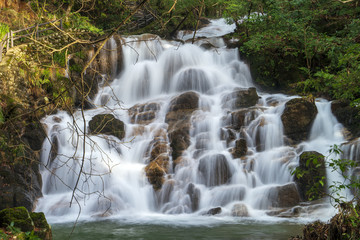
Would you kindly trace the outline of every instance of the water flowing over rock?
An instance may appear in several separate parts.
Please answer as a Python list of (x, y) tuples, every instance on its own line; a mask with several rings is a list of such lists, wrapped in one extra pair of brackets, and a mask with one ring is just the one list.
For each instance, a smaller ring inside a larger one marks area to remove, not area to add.
[(91, 134), (100, 134), (111, 135), (116, 137), (120, 139), (120, 140), (124, 138), (125, 135), (124, 124), (123, 122), (115, 118), (113, 115), (109, 114), (100, 114), (102, 115), (97, 115), (93, 117), (91, 121), (89, 121), (89, 129)]
[(232, 173), (229, 165), (225, 156), (220, 154), (216, 155), (213, 155), (204, 157), (199, 160), (199, 164), (198, 169), (202, 176), (205, 185), (210, 187), (225, 184), (229, 181), (232, 175)]
[[(122, 72), (109, 83), (99, 83), (99, 91), (91, 100), (96, 108), (75, 112), (71, 115), (61, 111), (55, 115), (44, 118), (48, 137), (43, 143), (42, 154), (43, 198), (39, 199), (38, 209), (55, 218), (63, 217), (74, 218), (80, 209), (85, 219), (94, 216), (120, 216), (125, 219), (134, 219), (163, 214), (164, 220), (168, 214), (192, 217), (197, 215), (216, 214), (220, 217), (248, 217), (257, 219), (265, 216), (267, 211), (294, 208), (300, 203), (299, 193), (290, 171), (299, 164), (299, 156), (304, 151), (313, 151), (326, 152), (329, 145), (343, 140), (341, 136), (336, 139), (338, 123), (329, 110), (330, 103), (320, 99), (315, 104), (281, 94), (268, 94), (256, 91), (247, 65), (241, 61), (237, 50), (227, 48), (221, 38), (199, 39), (193, 44), (162, 40), (157, 35), (128, 36), (122, 40)], [(67, 187), (78, 183), (76, 193), (79, 198), (80, 207), (73, 204), (72, 209), (68, 207), (73, 191)], [(209, 41), (213, 47), (206, 50), (200, 46)], [(83, 132), (92, 133), (84, 136)]]
[(317, 113), (317, 109), (314, 103), (312, 103), (305, 99), (301, 98), (292, 99), (286, 103), (284, 111), (281, 117), (284, 127), (284, 132), (286, 136), (292, 140), (295, 144), (305, 140), (309, 137), (311, 126), (315, 118)]
[[(325, 160), (323, 155), (317, 152), (311, 151), (313, 152), (304, 152), (300, 155), (299, 164), (297, 170), (301, 172), (302, 176), (298, 178), (295, 175), (295, 181), (298, 187), (301, 198), (305, 201), (318, 199), (326, 195), (326, 184), (327, 182), (326, 177), (325, 164)], [(323, 185), (319, 185), (319, 181), (322, 181)], [(314, 189), (311, 191), (312, 187)]]

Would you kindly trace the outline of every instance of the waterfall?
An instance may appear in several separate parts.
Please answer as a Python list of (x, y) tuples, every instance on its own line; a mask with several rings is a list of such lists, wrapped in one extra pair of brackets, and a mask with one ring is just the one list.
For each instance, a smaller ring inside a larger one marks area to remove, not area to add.
[[(328, 102), (317, 102), (318, 114), (313, 126), (309, 140), (295, 147), (286, 143), (281, 118), (285, 105), (292, 97), (280, 94), (256, 93), (249, 69), (240, 59), (237, 49), (228, 49), (215, 33), (211, 37), (213, 47), (206, 50), (199, 39), (195, 45), (164, 40), (154, 35), (146, 34), (139, 36), (131, 36), (123, 39), (123, 71), (110, 84), (101, 87), (93, 102), (97, 108), (84, 111), (84, 117), (79, 110), (72, 115), (62, 111), (44, 118), (42, 123), (46, 126), (48, 138), (44, 143), (41, 155), (44, 198), (39, 200), (37, 210), (44, 211), (47, 216), (64, 219), (74, 219), (81, 210), (82, 217), (130, 216), (148, 214), (209, 214), (210, 210), (221, 206), (221, 214), (260, 218), (266, 216), (271, 210), (289, 207), (292, 203), (281, 193), (291, 194), (297, 192), (290, 171), (297, 164), (299, 154), (304, 150), (315, 150), (324, 153), (330, 145), (343, 141), (337, 121), (331, 114)], [(111, 135), (90, 133), (89, 122), (98, 114), (111, 114), (125, 124), (125, 137), (121, 139)], [(198, 33), (207, 36), (206, 32), (215, 32), (217, 28), (211, 25)], [(116, 42), (112, 40), (106, 47), (117, 50)], [(109, 57), (117, 63), (116, 54)], [(223, 31), (222, 25), (216, 25), (219, 30)], [(112, 66), (114, 73), (117, 66)], [(186, 41), (186, 34), (182, 33)]]

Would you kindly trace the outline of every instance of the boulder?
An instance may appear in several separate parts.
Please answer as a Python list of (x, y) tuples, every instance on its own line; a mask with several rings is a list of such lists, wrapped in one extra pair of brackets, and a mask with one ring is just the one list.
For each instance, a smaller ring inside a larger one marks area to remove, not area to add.
[(299, 194), (295, 183), (290, 183), (280, 186), (272, 187), (269, 191), (269, 197), (270, 207), (275, 207), (282, 208), (293, 207), (299, 204), (300, 202), (300, 196)]
[(217, 208), (213, 208), (207, 211), (208, 212), (204, 215), (216, 215), (221, 213), (222, 211), (221, 207), (215, 207)]
[(309, 100), (302, 98), (296, 98), (292, 99), (286, 103), (285, 108), (282, 114), (281, 119), (283, 124), (284, 130), (284, 134), (295, 144), (308, 139), (312, 124), (317, 114), (317, 109), (315, 103), (309, 101)]
[(298, 191), (295, 184), (294, 183), (290, 183), (285, 185), (276, 187), (277, 193), (277, 199), (276, 199), (278, 208), (279, 207), (292, 207), (299, 204), (300, 202), (300, 197)]
[(237, 217), (249, 217), (249, 215), (248, 210), (246, 205), (242, 203), (237, 203), (239, 204), (235, 204), (232, 208), (231, 211), (231, 215)]
[(50, 225), (47, 222), (43, 213), (29, 213), (26, 208), (22, 207), (17, 207), (13, 208), (7, 208), (0, 211), (0, 228), (4, 228), (8, 227), (12, 222), (15, 227), (19, 228), (23, 232), (29, 232), (34, 231), (34, 235), (42, 239), (48, 240), (52, 238), (52, 234)]
[(235, 141), (235, 146), (231, 151), (232, 154), (234, 158), (240, 158), (245, 156), (247, 152), (248, 148), (247, 149), (247, 144), (245, 139), (240, 139)]
[(116, 119), (112, 114), (101, 114), (94, 116), (89, 122), (89, 132), (96, 135), (99, 134), (111, 135), (116, 137), (120, 140), (124, 138), (125, 134), (125, 128), (124, 123), (120, 120)]
[(238, 88), (233, 92), (224, 96), (222, 99), (222, 103), (224, 108), (228, 108), (234, 110), (234, 109), (245, 108), (251, 107), (256, 105), (258, 101), (259, 97), (256, 91), (256, 88), (252, 87), (247, 89), (242, 89)]
[(221, 154), (216, 154), (214, 155), (206, 156), (200, 159), (199, 161), (198, 170), (201, 174), (203, 181), (204, 184), (209, 187), (216, 186), (224, 184), (228, 182), (232, 176), (232, 172), (225, 156)]
[[(300, 156), (299, 161), (299, 165), (296, 170), (300, 172), (302, 176), (298, 178), (295, 173), (294, 181), (297, 185), (302, 200), (306, 201), (319, 199), (326, 195), (326, 176), (325, 159), (323, 155), (317, 152), (313, 151), (303, 152)], [(321, 179), (323, 183), (323, 186), (320, 185), (319, 182)]]

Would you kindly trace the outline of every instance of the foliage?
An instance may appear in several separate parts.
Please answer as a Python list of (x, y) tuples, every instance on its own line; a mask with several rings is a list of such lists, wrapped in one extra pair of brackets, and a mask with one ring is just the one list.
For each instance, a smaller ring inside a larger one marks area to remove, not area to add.
[(9, 26), (5, 24), (0, 22), (0, 42), (5, 35), (6, 34), (8, 33), (10, 29), (9, 30)]
[(0, 228), (0, 238), (6, 240), (10, 239), (29, 240), (40, 240), (42, 239), (35, 235), (34, 231), (22, 232), (20, 228), (14, 226), (14, 222), (11, 222), (10, 225), (7, 226), (6, 231), (2, 231)]
[(250, 59), (255, 77), (257, 81), (269, 86), (280, 87), (296, 87), (298, 92), (306, 94), (313, 92), (319, 95), (327, 95), (334, 98), (358, 101), (360, 88), (359, 73), (360, 8), (356, 5), (359, 1), (351, 1), (345, 4), (338, 1), (316, 0), (312, 1), (262, 0), (248, 1), (222, 0), (226, 7), (225, 15), (237, 24), (237, 34), (241, 41), (240, 50)]
[(81, 30), (85, 30), (94, 33), (99, 34), (103, 34), (103, 30), (97, 27), (91, 23), (88, 17), (84, 16), (83, 16), (79, 13), (74, 13), (76, 14), (72, 14), (70, 17), (71, 26), (74, 28), (80, 29)]

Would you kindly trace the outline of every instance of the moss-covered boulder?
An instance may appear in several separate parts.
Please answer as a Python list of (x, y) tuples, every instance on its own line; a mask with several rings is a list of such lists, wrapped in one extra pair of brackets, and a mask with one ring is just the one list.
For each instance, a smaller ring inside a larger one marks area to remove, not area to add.
[(7, 208), (0, 211), (0, 219), (1, 227), (5, 228), (11, 224), (12, 223), (14, 223), (14, 227), (20, 228), (23, 232), (32, 231), (34, 228), (34, 224), (31, 218), (29, 213), (25, 207), (17, 207), (13, 208)]
[(33, 221), (35, 227), (34, 231), (35, 235), (42, 239), (52, 239), (52, 234), (51, 227), (47, 222), (47, 221), (43, 212), (32, 212), (31, 211), (30, 216)]
[[(317, 152), (313, 151), (304, 152), (300, 155), (299, 164), (296, 170), (299, 174), (295, 174), (295, 178), (294, 180), (296, 184), (299, 191), (300, 197), (305, 201), (314, 200), (322, 198), (326, 193), (326, 176), (325, 159), (323, 155)], [(321, 180), (322, 184), (319, 184)]]
[[(44, 214), (40, 212), (41, 213), (34, 213), (36, 212), (29, 213), (25, 207), (17, 207), (13, 208), (7, 208), (0, 211), (0, 228), (6, 229), (11, 226), (18, 228), (23, 232), (33, 232), (33, 235), (41, 239), (52, 239), (52, 234), (50, 225), (47, 222)], [(28, 239), (25, 236), (24, 239)]]
[(94, 135), (100, 134), (111, 135), (116, 137), (120, 139), (120, 140), (124, 138), (125, 134), (125, 127), (124, 123), (120, 120), (115, 118), (112, 114), (100, 114), (95, 116), (90, 120), (89, 125), (89, 130), (91, 134), (96, 134)]

